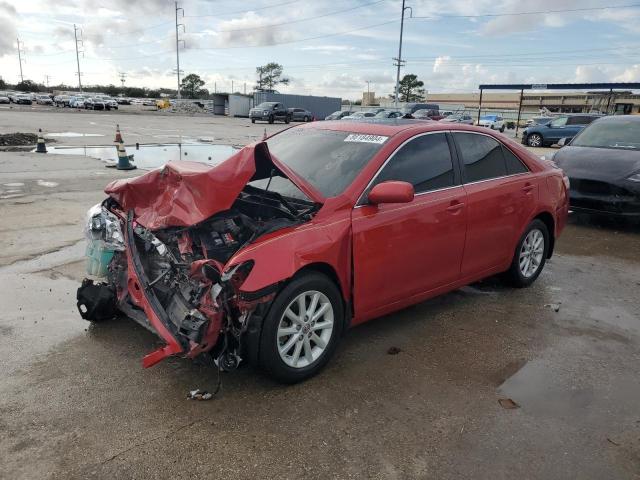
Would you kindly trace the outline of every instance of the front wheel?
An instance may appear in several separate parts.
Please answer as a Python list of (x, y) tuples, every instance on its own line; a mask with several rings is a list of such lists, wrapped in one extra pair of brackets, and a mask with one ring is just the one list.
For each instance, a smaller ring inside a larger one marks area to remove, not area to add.
[(535, 219), (528, 225), (519, 241), (515, 251), (511, 266), (507, 273), (509, 279), (513, 286), (521, 288), (531, 285), (537, 278), (540, 274), (545, 264), (549, 246), (549, 233), (547, 227), (541, 220)]
[(270, 116), (268, 120), (269, 125), (270, 124), (273, 124), (274, 122), (274, 117), (272, 116)]
[(528, 146), (533, 147), (542, 147), (543, 145), (543, 140), (541, 135), (537, 133), (533, 133), (529, 135), (528, 136), (526, 142)]
[(289, 116), (285, 116), (285, 124), (289, 124), (291, 119)]
[(309, 118), (308, 116), (304, 116), (304, 117), (303, 121), (305, 122), (309, 122)]
[(334, 352), (341, 336), (343, 325), (343, 304), (338, 288), (327, 276), (315, 272), (305, 274), (295, 278), (279, 293), (265, 318), (261, 338), (259, 356), (261, 366), (275, 379), (284, 383), (296, 383), (315, 375), (327, 364)]
[(251, 118), (251, 121), (254, 125), (256, 123), (256, 119), (255, 118)]
[(503, 133), (504, 133), (505, 130), (505, 126), (504, 125), (500, 128), (500, 132)]

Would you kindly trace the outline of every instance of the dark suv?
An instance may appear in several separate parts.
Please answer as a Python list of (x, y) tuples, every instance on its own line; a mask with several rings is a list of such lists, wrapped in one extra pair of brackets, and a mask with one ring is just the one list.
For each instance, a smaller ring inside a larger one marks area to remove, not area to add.
[(283, 121), (288, 124), (291, 120), (291, 113), (282, 103), (276, 102), (264, 102), (251, 109), (250, 108), (249, 117), (254, 124), (258, 120), (267, 121), (271, 124), (278, 120)]
[(544, 123), (527, 127), (522, 134), (522, 143), (532, 147), (540, 147), (549, 146), (557, 143), (561, 138), (565, 138), (569, 141), (587, 125), (603, 115), (597, 114), (562, 114)]

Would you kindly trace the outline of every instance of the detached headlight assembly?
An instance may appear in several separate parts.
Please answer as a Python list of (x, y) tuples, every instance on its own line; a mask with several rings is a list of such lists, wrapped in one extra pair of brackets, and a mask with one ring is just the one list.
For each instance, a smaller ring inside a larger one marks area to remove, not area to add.
[(102, 241), (106, 247), (113, 250), (124, 251), (124, 237), (121, 229), (120, 220), (112, 213), (105, 208), (100, 203), (91, 208), (87, 213), (87, 219), (85, 225), (85, 236), (90, 241)]

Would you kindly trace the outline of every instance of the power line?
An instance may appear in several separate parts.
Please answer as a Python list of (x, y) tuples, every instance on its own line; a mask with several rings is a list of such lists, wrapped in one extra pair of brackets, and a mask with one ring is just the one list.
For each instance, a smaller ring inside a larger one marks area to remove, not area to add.
[(231, 15), (242, 14), (274, 8), (300, 2), (300, 0), (289, 0), (289, 1), (251, 9), (228, 12), (222, 12), (210, 15), (196, 15), (186, 16), (186, 18), (217, 17)]
[[(219, 33), (228, 32), (245, 31), (275, 27), (299, 23), (344, 13), (384, 2), (385, 0), (375, 0), (377, 1), (370, 2), (345, 9), (326, 13), (310, 17), (307, 17), (289, 21), (263, 25), (258, 25), (251, 27), (247, 27), (231, 29), (217, 30), (214, 32)], [(202, 32), (193, 32), (197, 34)]]
[(453, 18), (476, 18), (499, 17), (512, 16), (535, 15), (559, 13), (566, 13), (592, 11), (614, 9), (633, 8), (640, 7), (640, 4), (635, 4), (617, 5), (596, 7), (592, 7), (568, 9), (562, 9), (530, 11), (507, 13), (494, 13), (471, 15), (451, 15), (447, 14), (427, 16), (414, 16), (413, 19), (430, 19)]

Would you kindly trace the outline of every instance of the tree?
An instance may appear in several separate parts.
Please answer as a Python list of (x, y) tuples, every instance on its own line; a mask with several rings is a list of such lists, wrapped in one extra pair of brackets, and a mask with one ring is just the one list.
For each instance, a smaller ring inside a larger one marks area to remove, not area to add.
[(257, 91), (273, 91), (275, 86), (279, 84), (285, 85), (289, 84), (289, 78), (282, 78), (283, 70), (283, 66), (275, 62), (271, 62), (263, 66), (256, 67), (256, 73), (258, 77), (257, 85), (253, 88)]
[(41, 90), (41, 86), (31, 80), (25, 80), (16, 84), (15, 89), (19, 91), (30, 92), (40, 92)]
[(180, 87), (181, 93), (186, 97), (192, 99), (199, 98), (202, 96), (208, 96), (208, 91), (202, 88), (206, 83), (196, 74), (192, 73), (183, 78)]
[(413, 74), (407, 74), (399, 81), (399, 102), (416, 102), (423, 101), (425, 91), (423, 87), (424, 83), (417, 78), (417, 75)]
[(7, 85), (5, 81), (1, 78), (0, 79), (0, 89), (4, 89), (7, 88)]

